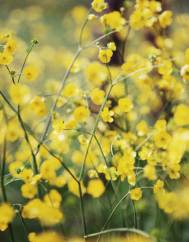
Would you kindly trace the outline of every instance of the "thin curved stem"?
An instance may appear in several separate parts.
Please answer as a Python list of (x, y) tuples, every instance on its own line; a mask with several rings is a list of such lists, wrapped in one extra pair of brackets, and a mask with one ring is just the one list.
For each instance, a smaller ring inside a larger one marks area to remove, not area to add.
[(107, 233), (122, 232), (129, 232), (141, 235), (148, 238), (151, 237), (146, 233), (145, 232), (138, 229), (132, 228), (113, 228), (111, 229), (106, 230), (99, 232), (90, 234), (85, 236), (85, 238), (91, 238), (96, 237), (100, 235), (109, 234)]

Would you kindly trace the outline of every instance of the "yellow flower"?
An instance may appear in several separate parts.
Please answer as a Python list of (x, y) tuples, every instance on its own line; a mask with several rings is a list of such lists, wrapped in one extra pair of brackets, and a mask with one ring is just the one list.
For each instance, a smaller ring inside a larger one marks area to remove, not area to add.
[(96, 88), (92, 90), (91, 95), (91, 100), (92, 100), (94, 104), (99, 105), (101, 105), (103, 103), (105, 95), (105, 92), (102, 90), (98, 88)]
[(48, 232), (44, 232), (40, 234), (32, 233), (30, 233), (28, 237), (29, 241), (30, 242), (65, 242), (64, 238), (60, 235), (57, 233), (53, 231), (46, 231)]
[(144, 168), (144, 177), (148, 178), (150, 180), (155, 180), (157, 176), (156, 175), (156, 170), (154, 166), (152, 165), (146, 165)]
[(157, 180), (156, 184), (155, 182), (153, 189), (155, 195), (156, 194), (160, 193), (164, 191), (164, 182), (161, 180)]
[(171, 136), (165, 131), (157, 131), (159, 132), (155, 132), (154, 136), (154, 140), (156, 147), (160, 148), (165, 149), (167, 148), (171, 139)]
[(86, 69), (85, 72), (86, 77), (89, 82), (96, 86), (100, 86), (107, 78), (107, 74), (106, 67), (100, 63), (98, 62), (93, 62), (89, 64)]
[(107, 45), (108, 48), (113, 51), (116, 51), (116, 47), (115, 42), (109, 42)]
[(174, 118), (173, 118), (176, 125), (182, 126), (185, 125), (189, 125), (189, 108), (188, 106), (184, 104), (181, 104), (177, 106), (174, 112)]
[(107, 8), (108, 6), (108, 4), (103, 0), (93, 0), (92, 4), (91, 5), (93, 9), (97, 12), (101, 12)]
[(132, 200), (136, 200), (136, 201), (141, 199), (142, 197), (142, 190), (139, 188), (135, 188), (130, 191), (130, 196)]
[(54, 130), (58, 133), (62, 133), (63, 132), (65, 128), (65, 124), (63, 119), (62, 118), (58, 118), (54, 117), (52, 122), (52, 126)]
[(30, 96), (30, 92), (29, 88), (25, 85), (21, 84), (11, 84), (9, 88), (9, 94), (13, 102), (18, 105), (18, 104), (20, 105), (24, 104), (29, 101)]
[(76, 107), (76, 109), (75, 109), (73, 114), (76, 121), (81, 122), (85, 122), (88, 118), (90, 114), (89, 109), (87, 107), (83, 106), (78, 106), (80, 107)]
[(47, 113), (47, 108), (45, 103), (44, 98), (37, 96), (31, 101), (31, 105), (30, 103), (33, 112), (38, 116), (41, 117), (45, 116)]
[(0, 203), (0, 231), (5, 231), (7, 228), (9, 223), (11, 223), (15, 215), (15, 213), (13, 209), (10, 205), (6, 203), (2, 203), (1, 205)]
[(103, 182), (99, 179), (92, 179), (94, 180), (90, 180), (87, 187), (87, 193), (94, 197), (94, 198), (98, 198), (99, 197), (104, 193), (105, 189)]
[(12, 63), (13, 59), (13, 58), (10, 52), (6, 51), (5, 51), (1, 53), (0, 51), (0, 65), (8, 65)]
[(163, 28), (165, 28), (171, 25), (171, 24), (173, 20), (172, 19), (173, 14), (172, 11), (166, 10), (168, 11), (164, 11), (159, 17), (160, 26)]
[[(79, 197), (80, 196), (78, 183), (73, 179), (70, 179), (68, 182), (68, 187), (69, 191), (73, 193), (75, 195)], [(85, 186), (84, 186), (82, 182), (81, 185), (82, 194), (85, 194), (86, 190)]]
[(145, 27), (152, 27), (155, 22), (156, 22), (156, 18), (153, 13), (153, 12), (149, 10), (151, 9), (146, 8), (142, 10), (139, 9), (138, 11), (138, 9), (134, 11), (130, 18), (130, 24), (133, 29), (138, 30)]
[(126, 20), (121, 16), (120, 12), (116, 11), (115, 11), (108, 13), (102, 16), (101, 18), (101, 22), (106, 26), (112, 29), (118, 30), (118, 32), (121, 28), (122, 29), (126, 22)]
[(74, 83), (70, 83), (66, 85), (63, 90), (62, 95), (67, 98), (70, 97), (71, 97), (77, 94), (78, 88), (76, 84)]
[(144, 136), (148, 133), (149, 129), (148, 124), (147, 125), (146, 121), (143, 120), (139, 122), (136, 127), (138, 136)]
[(114, 114), (114, 112), (108, 109), (110, 108), (106, 107), (105, 107), (101, 113), (101, 117), (104, 122), (112, 123), (113, 121), (113, 117), (112, 117)]
[(57, 208), (50, 206), (44, 202), (39, 199), (34, 199), (30, 201), (23, 207), (22, 214), (23, 218), (34, 219), (36, 218), (40, 220), (40, 222), (44, 225), (51, 226), (60, 223), (61, 220), (62, 222), (63, 217), (63, 213)]
[(121, 112), (125, 112), (126, 113), (131, 111), (133, 107), (133, 105), (132, 100), (128, 97), (123, 98), (119, 99), (118, 103), (118, 107)]
[(55, 190), (55, 189), (51, 189), (53, 190), (50, 190), (50, 192), (44, 196), (44, 200), (47, 205), (50, 206), (57, 208), (59, 208), (61, 204), (62, 198), (58, 191)]
[(24, 68), (24, 73), (25, 77), (28, 81), (32, 81), (36, 80), (39, 74), (39, 70), (36, 66), (32, 65), (28, 66)]
[(16, 49), (17, 45), (15, 40), (11, 38), (9, 39), (8, 40), (6, 44), (5, 49), (5, 50), (11, 53), (13, 53)]
[(163, 59), (164, 60), (159, 61), (159, 65), (158, 70), (159, 74), (163, 75), (167, 76), (165, 75), (169, 75), (171, 74), (173, 70), (173, 66), (171, 61)]
[(36, 185), (29, 183), (25, 183), (27, 184), (22, 185), (21, 189), (22, 195), (23, 197), (31, 199), (37, 194), (37, 190)]
[(111, 60), (111, 56), (112, 58), (113, 53), (111, 49), (100, 49), (99, 52), (99, 56), (98, 54), (99, 60), (103, 63), (109, 63)]

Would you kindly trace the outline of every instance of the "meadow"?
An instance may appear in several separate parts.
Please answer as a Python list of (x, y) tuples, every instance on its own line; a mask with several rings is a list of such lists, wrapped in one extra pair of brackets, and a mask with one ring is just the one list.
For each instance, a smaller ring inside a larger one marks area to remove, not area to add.
[(168, 0), (69, 0), (45, 0), (40, 2), (33, 0), (23, 1), (11, 0), (0, 2), (0, 163), (0, 242), (125, 242), (189, 242), (189, 63), (189, 2)]

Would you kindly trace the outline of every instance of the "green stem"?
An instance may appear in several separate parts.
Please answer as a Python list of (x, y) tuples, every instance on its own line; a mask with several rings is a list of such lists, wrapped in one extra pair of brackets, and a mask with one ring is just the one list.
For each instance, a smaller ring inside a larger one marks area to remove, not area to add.
[[(7, 197), (6, 191), (4, 183), (4, 181), (5, 168), (6, 162), (6, 138), (4, 140), (3, 153), (2, 160), (1, 175), (1, 188), (2, 192), (3, 202), (7, 203), (8, 202)], [(11, 242), (15, 242), (14, 234), (12, 225), (10, 224), (9, 223), (8, 229), (10, 234)]]
[(133, 228), (113, 228), (111, 229), (110, 229), (99, 232), (91, 234), (85, 236), (85, 238), (89, 238), (96, 237), (100, 235), (111, 233), (118, 232), (129, 232), (141, 235), (147, 238), (151, 237), (146, 233), (140, 230)]

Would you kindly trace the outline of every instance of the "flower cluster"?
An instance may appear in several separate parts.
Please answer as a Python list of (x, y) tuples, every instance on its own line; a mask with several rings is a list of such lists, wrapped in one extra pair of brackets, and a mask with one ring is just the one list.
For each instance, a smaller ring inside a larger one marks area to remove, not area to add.
[[(128, 218), (136, 224), (136, 211), (145, 209), (145, 201), (148, 210), (152, 204), (157, 203), (159, 208), (175, 220), (185, 220), (189, 218), (188, 158), (189, 154), (189, 109), (188, 92), (189, 70), (189, 38), (186, 32), (189, 26), (189, 15), (181, 15), (173, 21), (173, 12), (165, 8), (159, 0), (138, 0), (129, 7), (125, 4), (121, 9), (111, 11), (106, 0), (92, 0), (89, 13), (85, 7), (78, 6), (71, 10), (67, 24), (75, 26), (75, 31), (71, 31), (69, 39), (79, 39), (78, 47), (75, 54), (65, 46), (59, 47), (47, 44), (39, 45), (37, 40), (32, 40), (27, 49), (21, 36), (19, 27), (27, 15), (31, 18), (27, 23), (33, 26), (36, 21), (41, 21), (43, 14), (40, 8), (34, 7), (25, 12), (21, 11), (17, 22), (11, 21), (19, 10), (13, 11), (8, 22), (12, 28), (16, 28), (18, 36), (8, 29), (0, 31), (0, 77), (3, 81), (0, 85), (0, 150), (2, 154), (1, 178), (2, 198), (3, 202), (0, 206), (0, 231), (8, 230), (15, 217), (19, 216), (22, 221), (33, 221), (40, 224), (46, 231), (32, 231), (27, 235), (30, 242), (61, 242), (70, 241), (57, 232), (59, 226), (78, 234), (77, 228), (82, 224), (85, 237), (87, 238), (89, 214), (95, 216), (93, 212), (104, 207), (99, 217), (103, 217), (102, 228), (96, 235), (100, 237), (106, 230), (119, 207), (124, 220), (123, 208), (129, 209)], [(127, 242), (150, 242), (154, 241), (151, 237), (138, 229), (129, 231), (133, 233), (122, 239)], [(37, 25), (40, 29), (39, 39), (43, 44), (45, 33), (49, 31), (47, 27)], [(8, 191), (10, 186), (16, 187), (15, 191), (18, 202), (13, 202)], [(144, 222), (142, 228), (148, 228), (149, 222)], [(75, 214), (78, 209), (80, 203), (81, 215)], [(35, 30), (31, 27), (31, 34), (35, 35)], [(90, 202), (96, 208), (89, 209)], [(63, 69), (66, 73), (60, 80)], [(84, 26), (80, 26), (85, 18)], [(158, 236), (151, 234), (158, 240)]]

